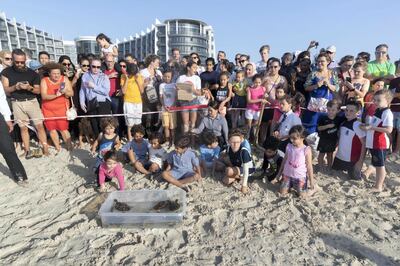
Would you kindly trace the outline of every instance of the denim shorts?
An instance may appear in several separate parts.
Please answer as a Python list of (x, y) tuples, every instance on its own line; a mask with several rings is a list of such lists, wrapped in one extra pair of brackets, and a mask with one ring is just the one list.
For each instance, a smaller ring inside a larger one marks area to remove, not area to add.
[(281, 184), (281, 189), (288, 189), (293, 188), (295, 189), (297, 193), (306, 192), (307, 190), (307, 179), (300, 179), (287, 176), (283, 175), (283, 180)]
[[(182, 107), (197, 105), (199, 105), (199, 102), (197, 98), (196, 98), (191, 101), (179, 101), (179, 106)], [(197, 109), (191, 109), (189, 110), (183, 110), (180, 112), (197, 112)]]

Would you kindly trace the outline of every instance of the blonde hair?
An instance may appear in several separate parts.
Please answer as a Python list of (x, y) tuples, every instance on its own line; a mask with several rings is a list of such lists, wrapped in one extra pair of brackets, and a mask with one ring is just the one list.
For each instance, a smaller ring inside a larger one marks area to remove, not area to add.
[(11, 56), (11, 51), (6, 50), (2, 50), (1, 52), (0, 50), (0, 63), (4, 63), (1, 61), (4, 59), (6, 54), (10, 54)]

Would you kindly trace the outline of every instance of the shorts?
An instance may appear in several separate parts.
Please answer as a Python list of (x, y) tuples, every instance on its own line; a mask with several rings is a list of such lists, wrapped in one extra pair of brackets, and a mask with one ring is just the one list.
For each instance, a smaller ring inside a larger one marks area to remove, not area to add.
[[(253, 174), (255, 172), (255, 168), (253, 167), (251, 168), (249, 168), (249, 176)], [(244, 175), (243, 174), (243, 167), (239, 167), (240, 171), (240, 176)]]
[(325, 138), (320, 138), (317, 148), (318, 151), (322, 153), (332, 153), (336, 150), (337, 144), (337, 142), (335, 141), (329, 140), (323, 139)]
[[(179, 105), (180, 107), (184, 107), (196, 105), (199, 105), (199, 102), (197, 98), (196, 98), (191, 101), (179, 101)], [(185, 110), (180, 111), (182, 112), (197, 112), (197, 111), (196, 107), (195, 109)]]
[(264, 110), (262, 118), (262, 122), (266, 123), (272, 120), (273, 120), (274, 115), (275, 111), (275, 108), (268, 108)]
[(168, 112), (166, 111), (162, 113), (162, 124), (164, 128), (173, 129), (175, 129), (177, 126), (177, 116), (176, 112)]
[(142, 123), (142, 103), (134, 103), (124, 102), (123, 107), (123, 111), (125, 115), (125, 121), (127, 126), (130, 127), (135, 126), (133, 125), (138, 125)]
[(246, 96), (241, 96), (235, 95), (232, 101), (232, 106), (230, 107), (235, 108), (246, 108), (247, 102)]
[(171, 170), (170, 171), (171, 175), (177, 180), (183, 179), (194, 176), (195, 174), (194, 172), (190, 171), (184, 171), (177, 169), (173, 169)]
[(43, 115), (38, 102), (36, 98), (33, 99), (29, 100), (22, 100), (20, 101), (12, 100), (12, 107), (14, 118), (17, 122), (20, 127), (26, 126), (26, 123), (30, 124), (28, 123), (31, 119), (34, 125), (39, 125), (43, 123)]
[(400, 112), (393, 112), (393, 117), (394, 121), (393, 125), (395, 129), (400, 130)]
[(58, 119), (56, 120), (46, 120), (45, 119), (44, 124), (47, 130), (51, 131), (54, 130), (64, 131), (69, 129), (69, 121), (65, 119)]
[(145, 159), (138, 159), (137, 161), (141, 163), (146, 170), (149, 170), (152, 164), (153, 163)]
[(349, 162), (344, 161), (335, 157), (332, 167), (332, 169), (340, 171), (347, 171), (349, 179), (361, 180), (361, 173), (359, 170), (355, 169), (355, 163)]
[(385, 162), (387, 153), (387, 150), (375, 149), (369, 149), (371, 156), (371, 162), (372, 166), (377, 167), (383, 167), (385, 166)]
[(246, 109), (245, 114), (245, 118), (248, 120), (257, 120), (258, 122), (260, 115), (260, 111), (250, 110), (252, 109)]
[(287, 189), (294, 188), (299, 195), (302, 192), (306, 192), (307, 190), (307, 178), (303, 179), (299, 179), (283, 175), (283, 179), (280, 188), (283, 189)]

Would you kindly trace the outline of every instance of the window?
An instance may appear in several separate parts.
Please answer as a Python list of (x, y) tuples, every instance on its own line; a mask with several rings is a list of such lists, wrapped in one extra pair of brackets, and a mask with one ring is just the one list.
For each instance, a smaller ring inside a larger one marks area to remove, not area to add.
[(32, 41), (35, 40), (34, 34), (29, 32), (28, 33), (28, 40)]
[(64, 52), (64, 50), (60, 48), (56, 48), (56, 53), (59, 54), (63, 54)]
[(6, 40), (1, 40), (1, 46), (3, 50), (9, 50), (8, 41)]
[(33, 41), (29, 41), (29, 48), (35, 49), (36, 47), (36, 43)]
[(46, 39), (46, 45), (53, 45), (53, 40), (49, 39)]
[(44, 43), (44, 38), (41, 36), (37, 36), (37, 41), (40, 43)]

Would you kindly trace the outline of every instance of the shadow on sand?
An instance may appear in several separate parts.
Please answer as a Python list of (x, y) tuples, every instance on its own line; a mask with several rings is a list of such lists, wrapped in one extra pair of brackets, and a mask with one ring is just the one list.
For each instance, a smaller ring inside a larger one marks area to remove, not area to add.
[(320, 233), (319, 235), (322, 239), (326, 245), (330, 246), (335, 249), (343, 251), (353, 255), (361, 259), (367, 259), (374, 263), (378, 265), (400, 265), (400, 260), (396, 260), (393, 258), (382, 254), (373, 249), (362, 245), (350, 238), (346, 236), (328, 233)]

